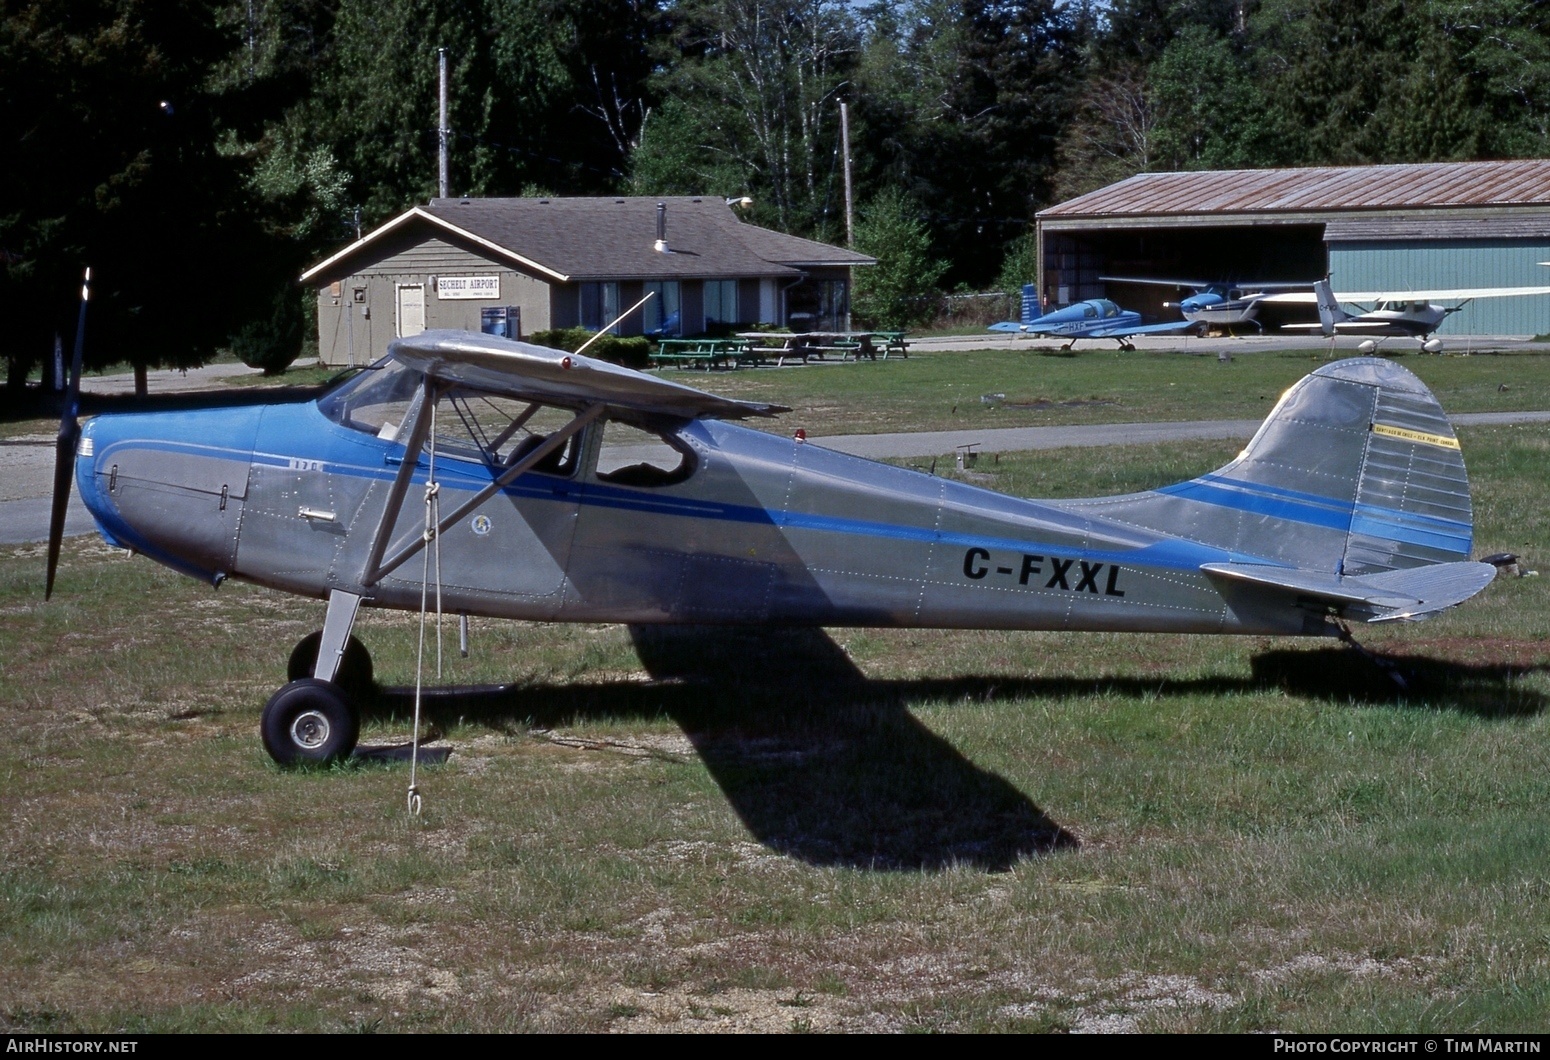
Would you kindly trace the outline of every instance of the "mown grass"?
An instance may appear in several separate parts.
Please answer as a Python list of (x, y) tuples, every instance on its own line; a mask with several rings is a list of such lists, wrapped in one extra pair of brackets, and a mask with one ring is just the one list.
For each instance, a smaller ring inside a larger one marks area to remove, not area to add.
[[(1429, 624), (1361, 631), (1412, 675), (1405, 693), (1351, 652), (1323, 642), (1238, 638), (868, 630), (805, 632), (661, 630), (475, 622), (473, 659), (448, 658), (445, 691), (427, 699), (428, 720), (455, 749), (447, 764), (423, 769), (424, 816), (406, 815), (402, 762), (286, 772), (269, 764), (256, 740), (257, 710), (280, 680), (289, 646), (321, 621), (321, 605), (231, 584), (217, 591), (81, 539), (68, 543), (54, 602), (41, 603), (42, 547), (0, 549), (0, 786), (0, 1027), (20, 1031), (761, 1029), (776, 1030), (1540, 1031), (1549, 1000), (1550, 828), (1546, 826), (1550, 608), (1543, 578), (1500, 580), (1477, 599)], [(1461, 432), (1476, 491), (1477, 552), (1518, 551), (1533, 568), (1550, 542), (1549, 430), (1505, 426)], [(1004, 455), (975, 469), (984, 483), (1032, 495), (1086, 495), (1155, 486), (1223, 463), (1236, 443)], [(372, 613), (360, 625), (386, 689), (362, 737), (376, 746), (406, 739), (416, 619)]]
[[(778, 420), (752, 423), (783, 434), (801, 425), (814, 435), (1096, 423), (1262, 418), (1286, 388), (1328, 358), (1326, 349), (1252, 352), (1220, 364), (1214, 346), (1202, 346), (1203, 354), (1095, 349), (1068, 353), (1046, 347), (913, 353), (909, 358), (709, 373), (667, 369), (657, 373), (665, 378), (732, 396), (789, 405), (796, 411)], [(1424, 379), (1451, 413), (1550, 409), (1550, 353), (1531, 351), (1438, 356), (1407, 354), (1395, 358)], [(993, 405), (981, 401), (987, 395), (1005, 395)]]

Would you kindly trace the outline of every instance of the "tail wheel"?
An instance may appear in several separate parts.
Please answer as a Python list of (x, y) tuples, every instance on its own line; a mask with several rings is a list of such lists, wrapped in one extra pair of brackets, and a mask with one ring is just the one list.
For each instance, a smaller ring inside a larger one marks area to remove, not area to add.
[(326, 763), (347, 757), (354, 748), (358, 737), (359, 721), (355, 711), (341, 690), (332, 683), (309, 677), (293, 681), (279, 689), (265, 705), (261, 720), (261, 735), (266, 751), (278, 764)]
[[(350, 635), (333, 681), (353, 699), (358, 701), (369, 695), (373, 687), (374, 673), (370, 653), (355, 636)], [(291, 653), (287, 667), (288, 680), (295, 681), (314, 676), (322, 635), (322, 631), (315, 631), (300, 640)]]

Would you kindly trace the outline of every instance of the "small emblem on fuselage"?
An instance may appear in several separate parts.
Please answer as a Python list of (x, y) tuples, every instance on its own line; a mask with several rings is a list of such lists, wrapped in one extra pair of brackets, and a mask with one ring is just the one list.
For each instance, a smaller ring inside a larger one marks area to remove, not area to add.
[(471, 528), (474, 534), (478, 536), (485, 536), (490, 533), (492, 526), (492, 522), (487, 515), (480, 514), (474, 517), (471, 521)]

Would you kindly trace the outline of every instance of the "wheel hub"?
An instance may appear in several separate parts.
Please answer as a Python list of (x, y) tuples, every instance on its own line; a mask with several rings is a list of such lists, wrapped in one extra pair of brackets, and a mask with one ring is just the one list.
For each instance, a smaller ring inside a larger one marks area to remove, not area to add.
[(329, 739), (331, 728), (329, 721), (325, 715), (315, 710), (308, 710), (298, 715), (290, 727), (290, 736), (297, 746), (309, 750), (314, 750), (324, 745)]

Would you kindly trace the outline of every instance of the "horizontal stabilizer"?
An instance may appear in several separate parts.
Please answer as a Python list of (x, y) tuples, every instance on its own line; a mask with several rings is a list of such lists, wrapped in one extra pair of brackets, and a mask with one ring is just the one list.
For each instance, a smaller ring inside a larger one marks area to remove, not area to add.
[(447, 330), (432, 330), (391, 342), (388, 353), (395, 359), (436, 379), (514, 397), (579, 407), (600, 402), (611, 407), (690, 419), (700, 417), (732, 419), (773, 415), (790, 410), (786, 407), (724, 398), (595, 358), (481, 333)]
[(1214, 563), (1202, 565), (1201, 570), (1216, 577), (1295, 594), (1312, 605), (1331, 608), (1340, 614), (1370, 622), (1420, 618), (1462, 603), (1483, 589), (1495, 576), (1497, 568), (1484, 562), (1458, 561), (1349, 577), (1302, 569), (1240, 563)]

